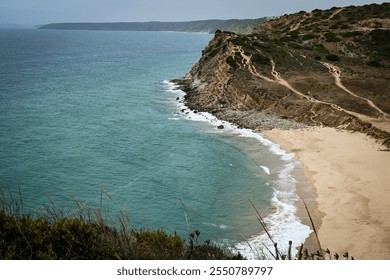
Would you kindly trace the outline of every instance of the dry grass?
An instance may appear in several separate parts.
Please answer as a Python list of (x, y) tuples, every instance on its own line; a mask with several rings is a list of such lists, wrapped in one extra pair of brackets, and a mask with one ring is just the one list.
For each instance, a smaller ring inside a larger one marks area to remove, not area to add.
[[(103, 197), (113, 200), (105, 190), (101, 188), (99, 209), (90, 209), (75, 198), (71, 197), (78, 211), (62, 211), (55, 206), (53, 201), (49, 198), (49, 202), (42, 211), (32, 212), (25, 209), (20, 188), (15, 194), (8, 187), (7, 194), (0, 187), (0, 259), (13, 259), (28, 260), (32, 259), (97, 260), (101, 259), (154, 260), (195, 260), (213, 260), (244, 259), (242, 255), (221, 248), (209, 241), (199, 242), (200, 231), (188, 232), (188, 241), (174, 233), (168, 234), (162, 230), (138, 230), (134, 228), (129, 228), (129, 219), (127, 213), (120, 212), (116, 217), (116, 227), (108, 225), (108, 218), (113, 223), (114, 219), (103, 217)], [(270, 233), (264, 220), (254, 204), (250, 202), (255, 211), (257, 219), (275, 248), (251, 248), (254, 253), (256, 249), (262, 249), (274, 260), (311, 260), (340, 259), (340, 255), (336, 253), (331, 253), (329, 249), (323, 250), (312, 218), (305, 202), (304, 203), (307, 212), (318, 244), (318, 252), (310, 253), (301, 245), (296, 256), (291, 255), (293, 242), (289, 241), (287, 252), (282, 254)], [(343, 257), (347, 259), (354, 259), (344, 252)]]
[(49, 204), (45, 205), (43, 211), (35, 212), (28, 211), (24, 206), (22, 196), (19, 189), (16, 196), (9, 190), (6, 194), (0, 187), (0, 259), (13, 259), (28, 260), (32, 259), (97, 260), (104, 259), (109, 260), (113, 259), (142, 260), (182, 260), (195, 259), (208, 260), (244, 259), (240, 254), (234, 254), (215, 245), (208, 241), (202, 243), (197, 241), (201, 232), (197, 231), (189, 234), (188, 240), (183, 239), (175, 233), (169, 234), (162, 230), (138, 230), (134, 228), (129, 228), (128, 216), (122, 212), (116, 217), (117, 227), (110, 226), (108, 220), (115, 221), (111, 218), (103, 217), (103, 197), (111, 198), (105, 190), (101, 188), (100, 205), (99, 209), (90, 209), (72, 196), (72, 200), (76, 204), (77, 212), (63, 211), (56, 208), (53, 202), (49, 198)]

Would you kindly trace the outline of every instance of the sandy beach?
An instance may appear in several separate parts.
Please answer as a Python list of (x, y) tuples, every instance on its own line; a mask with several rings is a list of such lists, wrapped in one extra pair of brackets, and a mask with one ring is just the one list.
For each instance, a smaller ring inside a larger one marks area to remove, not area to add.
[(267, 138), (281, 145), (284, 150), (295, 153), (298, 160), (302, 162), (306, 176), (316, 193), (316, 209), (310, 211), (316, 215), (317, 227), (321, 244), (324, 249), (329, 248), (332, 252), (336, 252), (341, 255), (346, 251), (356, 259), (375, 260), (390, 260), (390, 153), (382, 146), (364, 134), (338, 130), (334, 128), (314, 128), (294, 130), (281, 130), (275, 129), (263, 132)]

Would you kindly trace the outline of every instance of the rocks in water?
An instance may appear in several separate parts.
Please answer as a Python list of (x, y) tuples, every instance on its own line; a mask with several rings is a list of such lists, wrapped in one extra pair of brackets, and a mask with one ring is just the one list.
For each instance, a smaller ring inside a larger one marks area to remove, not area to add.
[(218, 126), (218, 129), (222, 130), (223, 128), (224, 130), (224, 124), (223, 126), (222, 124)]

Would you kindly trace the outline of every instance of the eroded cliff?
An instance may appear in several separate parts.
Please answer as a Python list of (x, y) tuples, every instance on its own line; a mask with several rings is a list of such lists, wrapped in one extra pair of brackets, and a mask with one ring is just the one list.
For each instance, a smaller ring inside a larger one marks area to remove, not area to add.
[(270, 122), (268, 116), (308, 125), (328, 126), (363, 132), (379, 140), (390, 148), (390, 29), (390, 3), (379, 5), (370, 5), (359, 7), (333, 8), (327, 11), (315, 10), (309, 13), (303, 12), (278, 18), (258, 26), (252, 35), (240, 35), (229, 32), (218, 31), (203, 52), (200, 60), (185, 77), (176, 81), (187, 94), (186, 99), (187, 105), (194, 110), (211, 112), (221, 119), (234, 122), (242, 126), (257, 130), (267, 129), (279, 126), (278, 122)]

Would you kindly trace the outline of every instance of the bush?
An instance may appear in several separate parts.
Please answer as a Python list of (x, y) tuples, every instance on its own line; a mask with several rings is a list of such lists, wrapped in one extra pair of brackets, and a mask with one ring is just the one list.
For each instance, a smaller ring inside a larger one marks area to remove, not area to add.
[(44, 217), (33, 218), (29, 216), (16, 216), (8, 214), (0, 209), (0, 259), (11, 259), (26, 260), (33, 259), (94, 260), (104, 259), (108, 260), (120, 259), (154, 260), (183, 259), (218, 259), (222, 260), (231, 259), (244, 259), (240, 254), (234, 254), (208, 242), (198, 243), (197, 238), (201, 232), (191, 233), (190, 241), (186, 242), (176, 234), (168, 234), (161, 230), (152, 231), (148, 230), (133, 230), (129, 232), (124, 231), (120, 232), (101, 222), (87, 222), (81, 219), (63, 217), (51, 223)]
[(332, 54), (328, 54), (327, 56), (326, 54), (326, 59), (329, 61), (336, 62), (334, 61), (339, 61), (340, 59), (340, 57), (336, 55)]
[(375, 60), (372, 60), (368, 62), (367, 65), (373, 67), (383, 67), (384, 65), (379, 62)]
[(329, 52), (325, 47), (325, 46), (321, 44), (318, 44), (314, 46), (313, 50), (320, 53), (324, 54), (328, 54)]
[[(198, 243), (199, 231), (191, 232), (187, 241), (175, 234), (168, 234), (162, 230), (128, 230), (123, 217), (119, 218), (120, 229), (108, 226), (102, 218), (100, 209), (92, 210), (86, 208), (80, 202), (75, 201), (79, 209), (77, 214), (65, 214), (54, 207), (46, 207), (46, 212), (39, 212), (43, 216), (35, 217), (20, 212), (24, 205), (11, 198), (11, 202), (7, 202), (0, 187), (0, 260), (6, 259), (21, 260), (39, 259), (48, 260), (112, 260), (117, 259), (126, 260), (241, 260), (245, 258), (239, 253), (233, 253), (207, 241)], [(310, 254), (301, 245), (297, 259), (325, 259), (325, 253), (331, 257), (329, 250), (323, 251), (320, 245), (318, 253)], [(290, 254), (292, 243), (290, 240), (288, 255), (281, 254), (275, 242), (275, 259), (291, 259), (296, 258)], [(255, 207), (260, 224), (272, 239), (263, 220)], [(346, 252), (343, 257), (350, 258)], [(316, 233), (314, 224), (311, 225)], [(335, 254), (336, 260), (340, 256)], [(311, 222), (312, 220), (308, 211)]]
[(226, 62), (232, 69), (236, 70), (239, 66), (235, 60), (232, 56), (230, 56), (226, 58)]
[(313, 39), (318, 38), (318, 35), (311, 33), (307, 33), (309, 34), (305, 34), (302, 38), (304, 40), (309, 40)]
[(331, 32), (328, 32), (324, 34), (326, 41), (327, 42), (339, 42), (340, 40), (337, 36), (337, 35)]
[(271, 65), (270, 60), (270, 59), (265, 56), (261, 55), (258, 53), (257, 53), (253, 55), (252, 58), (251, 57), (253, 63), (261, 65)]
[(293, 32), (289, 32), (288, 34), (292, 40), (293, 38), (294, 40), (299, 39), (299, 32), (297, 31), (291, 31)]
[(175, 233), (169, 234), (162, 230), (129, 230), (125, 219), (122, 215), (118, 219), (119, 228), (110, 226), (102, 219), (101, 208), (92, 210), (87, 208), (79, 201), (75, 201), (79, 210), (75, 213), (66, 213), (57, 209), (52, 205), (44, 207), (47, 211), (40, 211), (38, 216), (25, 213), (21, 196), (20, 201), (11, 195), (10, 201), (6, 200), (4, 193), (0, 187), (0, 259), (27, 260), (33, 259), (56, 260), (112, 260), (116, 259), (143, 260), (162, 260), (175, 259), (179, 260), (192, 259), (243, 259), (242, 255), (232, 253), (209, 242), (198, 242), (199, 231), (190, 234), (188, 242)]

